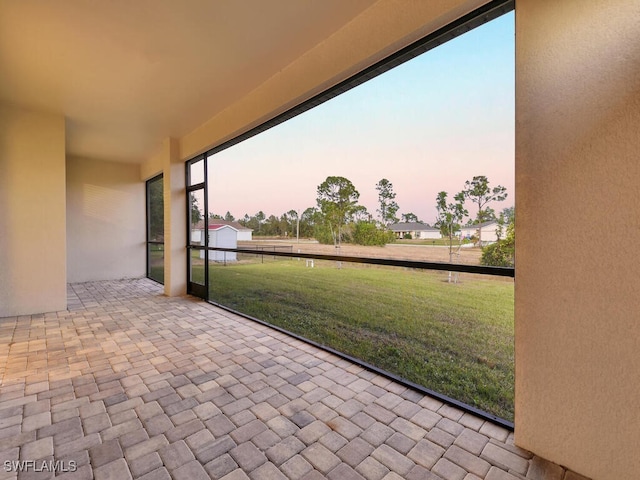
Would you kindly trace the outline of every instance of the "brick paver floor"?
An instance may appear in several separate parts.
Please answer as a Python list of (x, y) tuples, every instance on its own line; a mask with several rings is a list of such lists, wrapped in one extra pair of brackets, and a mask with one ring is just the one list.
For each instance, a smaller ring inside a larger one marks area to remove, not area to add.
[(578, 476), (514, 446), (512, 433), (284, 334), (219, 309), (193, 297), (165, 298), (159, 285), (144, 279), (76, 284), (69, 287), (69, 311), (0, 319), (0, 478), (41, 479), (207, 479), (350, 479), (505, 480), (526, 479), (579, 480)]

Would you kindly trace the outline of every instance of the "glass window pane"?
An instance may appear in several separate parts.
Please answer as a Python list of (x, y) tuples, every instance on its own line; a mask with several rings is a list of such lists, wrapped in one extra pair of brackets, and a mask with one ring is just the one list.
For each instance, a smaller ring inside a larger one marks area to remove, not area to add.
[(163, 241), (164, 237), (164, 212), (163, 189), (163, 178), (159, 177), (148, 182), (148, 212), (149, 216), (148, 221), (149, 236), (148, 237), (149, 241)]
[(164, 284), (164, 244), (148, 244), (148, 277), (160, 283)]
[(189, 164), (189, 186), (194, 185), (200, 184), (200, 183), (204, 182), (204, 160), (202, 159), (195, 162)]
[(152, 279), (160, 283), (164, 283), (164, 210), (163, 187), (163, 176), (161, 175), (148, 181), (146, 185), (147, 191), (147, 236), (148, 240), (147, 247), (147, 277)]
[(204, 264), (205, 260), (205, 250), (191, 249), (189, 256), (189, 261), (190, 263), (189, 268), (190, 276), (189, 281), (196, 284), (204, 286), (205, 284)]
[[(477, 265), (485, 263), (493, 245), (513, 263), (513, 188), (513, 15), (507, 15), (266, 131), (207, 157), (208, 248), (235, 246), (221, 243), (223, 227), (235, 227), (237, 246), (254, 254), (210, 250), (206, 268), (209, 300), (279, 326), (507, 420), (513, 420), (513, 280), (399, 267), (380, 267), (362, 263), (276, 256), (277, 253), (373, 258)], [(226, 224), (234, 221), (251, 232), (250, 240), (241, 240), (239, 226)], [(484, 55), (460, 55), (481, 42)]]
[[(254, 229), (249, 221), (249, 215), (240, 216), (231, 212), (227, 201), (233, 198), (228, 189), (230, 185), (237, 188), (238, 182), (234, 179), (227, 178), (227, 170), (218, 164), (219, 158), (216, 154), (207, 156), (207, 171), (209, 230), (209, 247), (244, 248), (252, 243), (254, 233)], [(214, 258), (214, 252), (210, 252), (210, 258)]]
[(205, 245), (204, 197), (204, 189), (200, 189), (189, 193), (189, 214), (190, 236), (189, 241), (191, 245)]

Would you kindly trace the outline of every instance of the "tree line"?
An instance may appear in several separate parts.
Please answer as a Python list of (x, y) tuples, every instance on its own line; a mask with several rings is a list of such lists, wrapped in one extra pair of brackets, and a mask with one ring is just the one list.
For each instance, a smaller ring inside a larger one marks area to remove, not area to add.
[[(223, 219), (229, 221), (236, 221), (243, 226), (252, 229), (255, 236), (269, 236), (313, 238), (324, 244), (333, 244), (338, 247), (343, 243), (354, 243), (364, 245), (382, 245), (392, 242), (395, 238), (393, 232), (389, 231), (388, 226), (399, 221), (397, 214), (399, 207), (395, 200), (396, 194), (390, 181), (382, 178), (375, 187), (378, 192), (378, 208), (375, 215), (369, 212), (365, 206), (358, 204), (360, 194), (348, 178), (337, 176), (329, 176), (317, 188), (316, 206), (309, 207), (303, 210), (290, 210), (278, 216), (272, 214), (267, 216), (262, 210), (250, 216), (247, 212), (243, 217), (236, 218), (228, 210), (224, 215), (213, 213), (209, 215), (210, 219)], [(417, 221), (418, 217), (412, 213), (402, 214), (403, 221)], [(192, 221), (198, 214), (192, 213)]]
[[(395, 241), (395, 235), (388, 227), (398, 222), (421, 222), (413, 212), (402, 213), (398, 218), (399, 206), (395, 200), (396, 196), (392, 183), (385, 177), (375, 184), (378, 195), (378, 205), (375, 214), (369, 212), (366, 207), (358, 203), (360, 193), (349, 179), (339, 176), (328, 176), (316, 189), (316, 205), (302, 210), (290, 210), (279, 216), (266, 214), (262, 211), (236, 219), (228, 210), (224, 215), (211, 212), (210, 219), (223, 219), (227, 221), (236, 221), (244, 227), (252, 229), (255, 236), (268, 236), (314, 238), (321, 243), (334, 245), (339, 248), (342, 243), (352, 243), (364, 245), (382, 245)], [(498, 222), (498, 242), (483, 248), (482, 262), (488, 265), (513, 265), (515, 237), (514, 207), (506, 208), (498, 216), (489, 203), (504, 201), (508, 195), (505, 186), (491, 187), (487, 176), (474, 176), (472, 180), (466, 181), (462, 190), (449, 199), (448, 192), (440, 191), (435, 199), (437, 215), (433, 227), (438, 229), (443, 238), (448, 239), (451, 262), (463, 243), (460, 234), (462, 226), (478, 224), (494, 220)], [(192, 223), (201, 219), (197, 202), (192, 197)], [(470, 215), (465, 205), (468, 200), (477, 207), (475, 215)], [(478, 226), (476, 242), (482, 246), (482, 227)]]

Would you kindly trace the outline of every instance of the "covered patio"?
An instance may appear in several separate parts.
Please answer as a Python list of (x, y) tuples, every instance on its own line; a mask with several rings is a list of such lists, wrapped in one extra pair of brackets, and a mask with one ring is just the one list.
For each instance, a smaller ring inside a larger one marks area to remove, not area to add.
[[(68, 291), (68, 311), (0, 319), (0, 342), (9, 346), (0, 357), (0, 457), (3, 461), (58, 461), (60, 478), (231, 479), (460, 479), (512, 480), (524, 478), (578, 480), (583, 478), (515, 446), (512, 432), (394, 382), (308, 344), (189, 296), (165, 297), (161, 285), (147, 279), (70, 284)], [(51, 472), (7, 472), (4, 468), (0, 478), (54, 478)]]

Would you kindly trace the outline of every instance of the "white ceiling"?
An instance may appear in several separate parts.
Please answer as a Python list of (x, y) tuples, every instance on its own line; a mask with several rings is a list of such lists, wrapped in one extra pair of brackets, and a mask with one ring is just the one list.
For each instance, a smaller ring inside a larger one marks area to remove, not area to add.
[(181, 137), (248, 93), (372, 5), (374, 0), (48, 0), (0, 0), (0, 102), (65, 115), (67, 130), (67, 154), (77, 156), (122, 161), (140, 162), (152, 154), (166, 137)]

